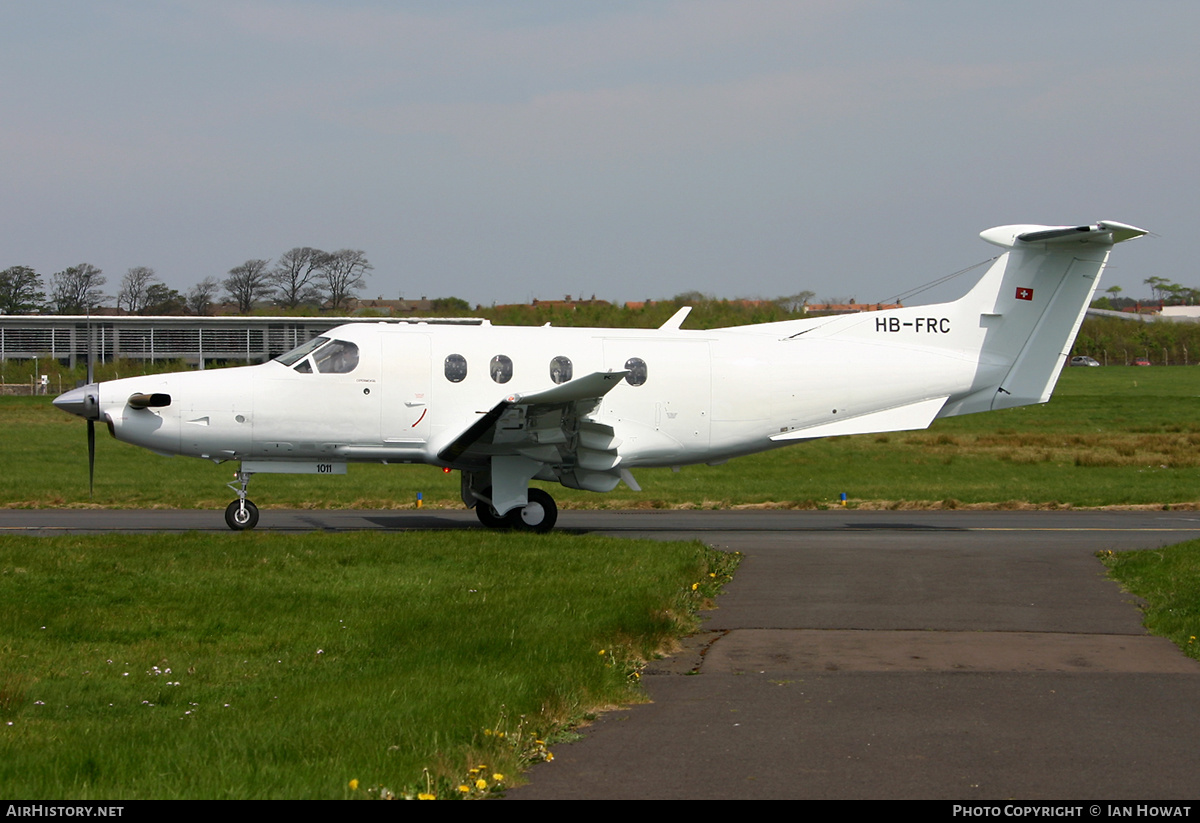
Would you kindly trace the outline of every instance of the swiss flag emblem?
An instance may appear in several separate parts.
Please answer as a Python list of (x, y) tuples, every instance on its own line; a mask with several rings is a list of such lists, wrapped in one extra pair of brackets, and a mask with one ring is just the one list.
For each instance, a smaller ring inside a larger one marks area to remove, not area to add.
[(1016, 290), (1016, 299), (1031, 301), (1033, 298), (1033, 290), (1025, 287), (1018, 287)]

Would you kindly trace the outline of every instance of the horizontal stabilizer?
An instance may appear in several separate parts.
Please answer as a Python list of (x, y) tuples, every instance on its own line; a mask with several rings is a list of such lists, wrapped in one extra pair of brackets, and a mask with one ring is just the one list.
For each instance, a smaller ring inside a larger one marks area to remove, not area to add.
[(1112, 221), (1100, 221), (1093, 225), (1073, 226), (1010, 225), (992, 228), (981, 233), (981, 238), (990, 243), (1006, 248), (1016, 248), (1018, 243), (1031, 244), (1058, 244), (1065, 245), (1076, 243), (1111, 245), (1145, 235), (1146, 231), (1129, 225)]
[(947, 398), (939, 397), (893, 408), (774, 435), (770, 439), (777, 442), (809, 439), (832, 436), (924, 429), (928, 427), (941, 409)]

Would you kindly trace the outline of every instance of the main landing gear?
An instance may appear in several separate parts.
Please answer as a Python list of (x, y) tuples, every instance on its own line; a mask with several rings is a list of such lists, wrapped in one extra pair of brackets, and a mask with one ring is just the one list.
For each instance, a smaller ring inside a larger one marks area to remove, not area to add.
[(259, 511), (253, 502), (246, 498), (246, 490), (252, 473), (239, 471), (237, 475), (238, 483), (231, 483), (226, 485), (238, 494), (238, 499), (231, 502), (225, 512), (225, 519), (228, 527), (236, 531), (252, 529), (257, 525), (259, 518)]
[(474, 508), (477, 516), (484, 526), (494, 529), (514, 529), (545, 533), (550, 531), (556, 523), (558, 510), (553, 498), (546, 492), (537, 488), (529, 488), (528, 493), (528, 501), (525, 506), (515, 508), (504, 515), (497, 514), (491, 503), (491, 488), (483, 490)]

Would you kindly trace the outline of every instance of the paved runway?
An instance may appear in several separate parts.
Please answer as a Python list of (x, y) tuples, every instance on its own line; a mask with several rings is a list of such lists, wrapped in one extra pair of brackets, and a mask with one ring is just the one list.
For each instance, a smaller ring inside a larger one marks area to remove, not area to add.
[[(558, 523), (564, 530), (659, 538), (694, 537), (747, 556), (735, 579), (686, 651), (651, 668), (644, 679), (652, 703), (605, 715), (580, 742), (555, 746), (555, 761), (532, 770), (529, 785), (510, 792), (509, 798), (702, 798), (1191, 799), (1200, 792), (1200, 667), (1166, 641), (1146, 636), (1136, 604), (1105, 576), (1095, 551), (1153, 548), (1200, 536), (1200, 516), (1185, 512), (564, 512)], [(0, 533), (54, 534), (69, 531), (224, 529), (221, 513), (81, 510), (0, 510)], [(263, 510), (260, 528), (299, 530), (475, 528), (469, 512), (367, 512)]]

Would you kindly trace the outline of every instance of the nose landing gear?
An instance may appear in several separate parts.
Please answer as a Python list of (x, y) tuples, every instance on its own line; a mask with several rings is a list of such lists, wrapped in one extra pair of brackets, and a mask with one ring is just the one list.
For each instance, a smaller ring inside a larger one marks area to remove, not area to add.
[(259, 518), (259, 512), (255, 504), (246, 498), (246, 490), (252, 473), (239, 471), (237, 475), (238, 483), (231, 483), (226, 485), (238, 494), (238, 499), (231, 502), (225, 512), (225, 520), (230, 529), (237, 531), (252, 529), (257, 525)]

